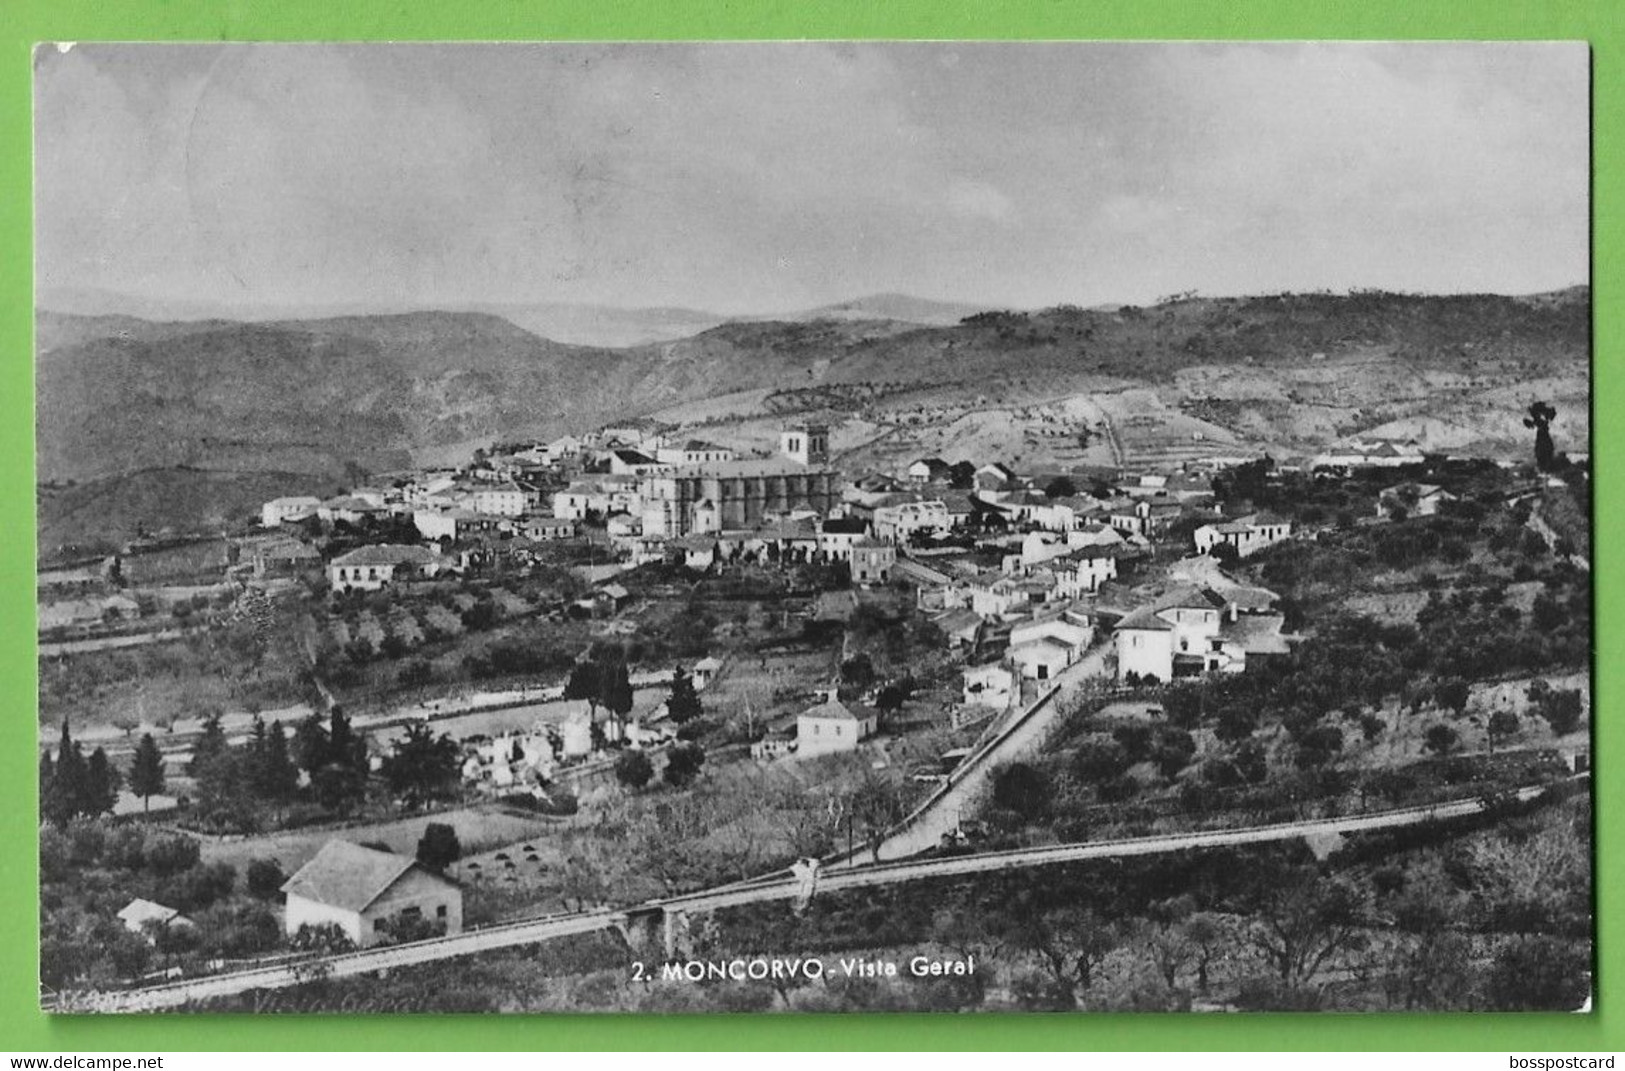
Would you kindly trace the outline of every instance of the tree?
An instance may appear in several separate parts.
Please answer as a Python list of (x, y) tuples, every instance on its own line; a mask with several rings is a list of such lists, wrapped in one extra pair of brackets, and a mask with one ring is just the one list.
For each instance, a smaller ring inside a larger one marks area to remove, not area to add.
[(1302, 989), (1337, 955), (1362, 948), (1369, 919), (1365, 901), (1357, 887), (1341, 877), (1328, 878), (1307, 871), (1296, 874), (1268, 876), (1274, 879), (1262, 892), (1248, 937), (1254, 948), (1274, 971), (1283, 987), (1290, 992)]
[(1190, 763), (1197, 750), (1195, 739), (1189, 731), (1176, 728), (1163, 728), (1156, 735), (1150, 756), (1164, 778), (1170, 781)]
[(913, 692), (913, 682), (907, 679), (888, 683), (880, 689), (875, 698), (875, 708), (889, 719), (899, 711)]
[(875, 861), (879, 862), (878, 853), (886, 832), (905, 814), (905, 803), (896, 785), (867, 772), (862, 780), (844, 801), (849, 844), (859, 827)]
[(129, 786), (133, 793), (143, 798), (145, 810), (150, 810), (150, 797), (164, 793), (166, 786), (164, 759), (152, 735), (146, 732), (136, 747), (131, 766)]
[(1491, 968), (1487, 986), (1488, 1003), (1496, 1011), (1576, 1011), (1583, 1005), (1590, 991), (1590, 963), (1582, 951), (1569, 943), (1550, 936), (1517, 937), (1503, 945), (1497, 952)]
[(365, 738), (355, 733), (347, 715), (340, 706), (335, 705), (330, 712), (328, 736), (329, 741), (328, 762), (346, 766), (365, 774), (368, 768), (367, 746)]
[(993, 799), (996, 805), (1009, 809), (1026, 821), (1032, 821), (1042, 816), (1049, 809), (1052, 793), (1048, 780), (1040, 771), (1025, 763), (1012, 762), (995, 773), (993, 781)]
[(443, 872), (445, 868), (460, 859), (462, 849), (454, 827), (445, 823), (428, 823), (417, 845), (416, 856), (418, 861), (436, 872)]
[(252, 895), (263, 900), (271, 900), (277, 897), (286, 880), (286, 876), (280, 864), (274, 859), (261, 858), (252, 860), (247, 867), (245, 878), (248, 891)]
[(1036, 987), (1017, 986), (1018, 999), (1028, 1006), (1057, 1010), (1076, 1009), (1078, 996), (1092, 987), (1096, 970), (1121, 941), (1120, 931), (1089, 908), (1066, 907), (1040, 911), (1016, 904), (1007, 919), (1009, 945), (1033, 953), (1044, 973), (1043, 984)]
[(188, 768), (189, 774), (195, 778), (201, 778), (206, 775), (207, 768), (228, 751), (229, 745), (221, 721), (221, 715), (217, 712), (212, 712), (204, 720), (198, 737), (193, 746), (192, 755)]
[(301, 721), (295, 732), (293, 743), (293, 757), (299, 768), (313, 775), (327, 764), (330, 750), (330, 738), (319, 714), (313, 712)]
[(1314, 768), (1326, 765), (1342, 750), (1344, 743), (1343, 733), (1337, 727), (1328, 725), (1315, 725), (1302, 732), (1297, 739), (1298, 748), (1295, 759), (1297, 765), (1301, 768)]
[(69, 721), (65, 719), (62, 724), (57, 755), (53, 765), (47, 755), (41, 762), (41, 806), (43, 815), (57, 826), (66, 826), (74, 818), (84, 813), (88, 785), (85, 761), (79, 744), (72, 739)]
[(118, 771), (111, 765), (103, 748), (97, 747), (88, 760), (85, 773), (85, 790), (81, 812), (91, 817), (112, 812), (116, 804), (122, 779)]
[(1526, 427), (1536, 431), (1534, 451), (1537, 468), (1543, 471), (1550, 471), (1554, 466), (1554, 448), (1549, 426), (1556, 415), (1556, 409), (1544, 401), (1536, 401), (1530, 405), (1524, 423)]
[(614, 769), (617, 780), (623, 785), (633, 789), (640, 789), (646, 786), (653, 776), (653, 765), (645, 752), (639, 749), (627, 749), (618, 756)]
[(1455, 729), (1442, 723), (1437, 723), (1429, 727), (1424, 734), (1424, 746), (1435, 755), (1443, 756), (1455, 750), (1459, 742), (1459, 736)]
[(585, 660), (575, 664), (565, 686), (563, 698), (571, 700), (586, 700), (594, 714), (603, 692), (601, 681), (601, 666), (592, 660)]
[(392, 754), (383, 759), (382, 773), (391, 790), (411, 807), (417, 807), (430, 800), (452, 796), (456, 791), (460, 779), (458, 747), (447, 733), (436, 738), (426, 723), (418, 722), (409, 726), (404, 736), (395, 742)]
[(1055, 477), (1044, 487), (1044, 494), (1051, 499), (1066, 498), (1075, 496), (1079, 493), (1076, 485), (1071, 479), (1063, 475)]
[(1583, 710), (1580, 692), (1576, 689), (1548, 689), (1542, 696), (1539, 703), (1539, 712), (1543, 719), (1547, 721), (1553, 733), (1559, 736), (1567, 735), (1577, 729)]
[(1487, 734), (1492, 751), (1498, 742), (1503, 742), (1517, 732), (1519, 728), (1519, 720), (1516, 714), (1506, 709), (1498, 709), (1491, 714), (1487, 726)]
[(857, 689), (865, 689), (874, 683), (875, 673), (872, 662), (867, 654), (861, 652), (841, 662), (840, 675), (842, 683)]
[[(624, 730), (624, 721), (634, 704), (634, 694), (629, 678), (628, 668), (624, 661), (617, 660), (601, 664), (599, 675), (600, 694), (599, 702), (609, 713), (618, 730)], [(624, 739), (624, 731), (619, 731), (616, 735), (617, 739)]]
[(1199, 684), (1174, 684), (1165, 689), (1162, 699), (1162, 706), (1168, 722), (1174, 726), (1188, 730), (1199, 725), (1205, 710), (1205, 685)]
[(298, 784), (298, 771), (290, 754), (289, 743), (282, 724), (278, 719), (262, 734), (251, 757), (253, 786), (255, 794), (262, 799), (275, 803), (283, 803), (294, 798)]
[(1169, 991), (1177, 988), (1179, 972), (1196, 957), (1197, 949), (1189, 937), (1184, 923), (1194, 909), (1194, 900), (1187, 895), (1152, 904), (1148, 916), (1148, 924), (1145, 942), (1148, 955)]
[(1451, 710), (1458, 718), (1464, 713), (1470, 698), (1470, 687), (1464, 679), (1452, 677), (1439, 682), (1434, 689), (1434, 700), (1441, 708)]
[(199, 843), (189, 837), (178, 835), (158, 837), (147, 844), (145, 855), (146, 868), (161, 879), (186, 871), (198, 863), (201, 855)]
[(674, 746), (668, 753), (664, 776), (665, 781), (674, 787), (684, 787), (693, 781), (698, 775), (705, 761), (705, 752), (698, 743), (685, 743)]
[(1186, 919), (1183, 926), (1185, 939), (1193, 949), (1193, 957), (1196, 971), (1198, 992), (1206, 994), (1209, 988), (1209, 974), (1212, 963), (1228, 945), (1230, 937), (1228, 926), (1223, 916), (1207, 912), (1197, 912)]
[(950, 466), (948, 472), (950, 489), (965, 490), (973, 488), (976, 467), (971, 461), (960, 461)]
[(673, 722), (679, 725), (685, 724), (702, 715), (703, 708), (691, 675), (680, 666), (674, 670), (667, 706), (668, 715)]

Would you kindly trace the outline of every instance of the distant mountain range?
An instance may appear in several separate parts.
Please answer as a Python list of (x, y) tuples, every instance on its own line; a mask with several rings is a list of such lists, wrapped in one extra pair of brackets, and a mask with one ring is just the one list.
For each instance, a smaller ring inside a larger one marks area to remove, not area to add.
[(38, 307), (58, 313), (90, 317), (119, 316), (157, 322), (196, 322), (201, 321), (268, 322), (408, 314), (427, 311), (478, 312), (499, 316), (538, 336), (566, 344), (611, 348), (625, 348), (689, 337), (728, 322), (805, 322), (813, 320), (889, 320), (935, 326), (952, 324), (983, 309), (971, 304), (933, 301), (900, 294), (880, 294), (805, 310), (749, 316), (735, 316), (681, 307), (626, 308), (596, 304), (549, 302), (529, 303), (451, 303), (439, 309), (353, 304), (292, 304), (253, 306), (189, 300), (157, 300), (90, 288), (46, 288), (38, 295)]
[[(1303, 451), (1357, 430), (1522, 450), (1521, 407), (1536, 395), (1559, 405), (1566, 435), (1585, 437), (1589, 366), (1589, 289), (1530, 297), (1421, 297), (1379, 293), (1188, 299), (1142, 308), (965, 313), (966, 308), (889, 295), (803, 312), (788, 320), (726, 321), (680, 338), (617, 348), (566, 344), (487, 311), (445, 311), (245, 322), (205, 319), (158, 322), (125, 314), (86, 316), (43, 311), (37, 315), (37, 428), (42, 550), (158, 528), (196, 526), (241, 513), (272, 489), (320, 489), (405, 464), (426, 449), (521, 436), (545, 437), (754, 390), (741, 417), (776, 420), (813, 410), (884, 439), (888, 428), (952, 418), (966, 409), (1135, 391), (1156, 404), (1121, 418), (1124, 435), (1190, 427), (1250, 444)], [(1012, 457), (1026, 435), (1050, 434), (1010, 418), (1008, 424)], [(649, 321), (677, 330), (686, 310), (647, 310)]]

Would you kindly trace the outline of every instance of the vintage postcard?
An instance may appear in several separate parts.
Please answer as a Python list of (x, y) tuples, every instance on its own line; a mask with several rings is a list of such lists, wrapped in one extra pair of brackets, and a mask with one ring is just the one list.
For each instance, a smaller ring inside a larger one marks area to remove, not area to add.
[(1593, 997), (1589, 50), (1578, 43), (43, 44), (35, 51), (41, 1006), (60, 1012), (1583, 1010)]

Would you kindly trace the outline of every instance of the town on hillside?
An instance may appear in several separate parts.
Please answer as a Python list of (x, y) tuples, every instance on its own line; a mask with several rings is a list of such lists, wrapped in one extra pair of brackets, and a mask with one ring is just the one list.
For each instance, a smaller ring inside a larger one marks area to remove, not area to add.
[[(47, 896), (46, 984), (54, 990), (149, 985), (304, 956), (418, 940), (544, 912), (578, 911), (727, 883), (803, 858), (854, 866), (914, 851), (969, 852), (1142, 829), (1199, 828), (1417, 804), (1586, 770), (1586, 462), (1564, 454), (1526, 463), (1426, 454), (1403, 442), (1356, 443), (1316, 457), (1209, 457), (1157, 470), (1026, 470), (992, 457), (919, 457), (892, 471), (842, 471), (825, 422), (788, 423), (772, 456), (647, 420), (550, 441), (496, 444), (451, 467), (376, 474), (336, 496), (279, 496), (242, 529), (146, 546), (40, 573), (43, 691), (41, 777), (48, 852), (62, 837), (66, 878), (86, 821), (112, 819), (93, 851), (147, 875), (113, 897)], [(140, 666), (136, 680), (103, 680), (107, 665)]]

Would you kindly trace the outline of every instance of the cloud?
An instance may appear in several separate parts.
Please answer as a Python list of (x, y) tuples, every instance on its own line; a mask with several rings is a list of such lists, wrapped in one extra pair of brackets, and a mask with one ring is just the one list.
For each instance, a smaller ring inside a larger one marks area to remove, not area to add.
[(899, 44), (236, 46), (84, 45), (36, 52), (38, 265), (42, 283), (227, 300), (431, 303), (458, 300), (571, 300), (695, 306), (742, 312), (801, 307), (883, 289), (1012, 305), (1142, 299), (1192, 287), (1208, 293), (1350, 286), (1527, 291), (1576, 282), (1586, 274), (1589, 176), (1586, 53), (1581, 45)]

